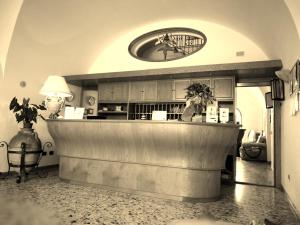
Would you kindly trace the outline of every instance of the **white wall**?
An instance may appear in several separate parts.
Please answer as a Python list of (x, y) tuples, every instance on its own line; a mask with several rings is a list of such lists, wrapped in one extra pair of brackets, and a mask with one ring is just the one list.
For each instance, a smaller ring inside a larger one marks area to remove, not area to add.
[(256, 87), (237, 87), (236, 90), (236, 107), (241, 111), (242, 115), (242, 124), (244, 129), (253, 130), (260, 132), (263, 130), (265, 131), (266, 117), (267, 110), (266, 112), (266, 110), (264, 96), (261, 91), (260, 88)]
[[(300, 196), (299, 192), (300, 188), (300, 166), (299, 162), (300, 156), (300, 140), (299, 136), (300, 118), (300, 112), (295, 116), (290, 116), (290, 107), (292, 103), (288, 93), (289, 88), (287, 84), (285, 86), (285, 94), (286, 100), (282, 102), (282, 107), (281, 114), (282, 118), (281, 125), (281, 136), (282, 134), (281, 146), (282, 182), (284, 188), (288, 194), (296, 208), (300, 217)], [(288, 69), (291, 69), (291, 67), (295, 62), (297, 58), (300, 59), (300, 49), (299, 45), (300, 41), (300, 1), (296, 0), (285, 0), (292, 16), (298, 32), (298, 45), (293, 43), (287, 44), (290, 46), (294, 45), (294, 48), (287, 53), (295, 57), (291, 60), (284, 58), (283, 59), (289, 65)], [(287, 178), (290, 176), (290, 179)]]
[(285, 0), (285, 2), (287, 6), (288, 7), (291, 14), (294, 22), (297, 28), (299, 39), (300, 37), (300, 16), (299, 12), (300, 8), (300, 1), (298, 0)]
[[(297, 208), (300, 213), (300, 196), (299, 192), (300, 188), (300, 166), (299, 162), (300, 158), (300, 140), (299, 136), (300, 120), (300, 112), (298, 112), (296, 116), (291, 116), (291, 107), (290, 109), (292, 103), (288, 93), (288, 85), (285, 86), (286, 94), (286, 100), (282, 102), (282, 108), (281, 113), (282, 117), (281, 126), (281, 133), (282, 137), (281, 144), (282, 181), (283, 186)], [(289, 181), (288, 176), (291, 176)], [(300, 59), (300, 53), (299, 56)]]

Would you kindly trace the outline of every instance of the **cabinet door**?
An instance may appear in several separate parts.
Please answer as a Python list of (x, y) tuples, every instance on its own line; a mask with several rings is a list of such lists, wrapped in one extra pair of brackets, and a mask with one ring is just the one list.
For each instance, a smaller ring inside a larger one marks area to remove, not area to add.
[(192, 79), (191, 82), (192, 84), (195, 83), (205, 84), (210, 87), (211, 87), (211, 79), (209, 78), (195, 78), (197, 79)]
[(113, 87), (112, 83), (99, 83), (98, 86), (99, 101), (112, 101), (113, 99)]
[(142, 101), (143, 99), (144, 83), (145, 82), (130, 82), (130, 83), (129, 100), (132, 101)]
[(157, 82), (156, 80), (154, 81), (146, 81), (142, 83), (144, 83), (143, 96), (143, 100), (146, 101), (156, 101), (157, 99)]
[(186, 90), (185, 90), (190, 84), (190, 80), (176, 80), (174, 81), (175, 93), (175, 100), (185, 100), (186, 92)]
[(160, 101), (170, 101), (174, 100), (174, 81), (172, 80), (158, 80), (157, 83), (157, 100)]
[(227, 100), (233, 100), (234, 98), (234, 78), (230, 77), (224, 77), (220, 78), (214, 78), (213, 80), (214, 96), (216, 99)]
[(113, 99), (114, 101), (127, 102), (128, 100), (129, 87), (129, 83), (127, 82), (118, 82), (113, 84)]

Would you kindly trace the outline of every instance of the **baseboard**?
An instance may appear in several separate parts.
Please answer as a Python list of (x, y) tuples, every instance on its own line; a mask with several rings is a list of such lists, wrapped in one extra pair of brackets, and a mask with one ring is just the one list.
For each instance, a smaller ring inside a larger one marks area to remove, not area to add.
[(285, 194), (286, 195), (292, 210), (293, 214), (300, 220), (300, 213), (296, 207), (288, 194), (283, 186), (282, 185), (282, 190)]
[(39, 166), (37, 169), (37, 170), (44, 169), (58, 169), (59, 168), (59, 164), (55, 164), (55, 165)]
[[(59, 168), (59, 164), (54, 164), (56, 165), (38, 166), (40, 167), (36, 168), (37, 171), (44, 170), (58, 169)], [(0, 172), (0, 179), (7, 178), (8, 176), (8, 175), (12, 174), (13, 175), (18, 173), (15, 171), (10, 171), (10, 174), (9, 173), (8, 171), (4, 172)]]

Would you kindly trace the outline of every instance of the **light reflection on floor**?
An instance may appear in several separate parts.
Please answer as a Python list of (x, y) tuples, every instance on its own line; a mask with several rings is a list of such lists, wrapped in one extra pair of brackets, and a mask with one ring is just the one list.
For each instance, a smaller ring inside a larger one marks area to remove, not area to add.
[(236, 185), (234, 194), (234, 198), (237, 203), (241, 203), (243, 199), (244, 195), (243, 197), (244, 193), (245, 187), (244, 185)]
[(264, 162), (247, 161), (243, 160), (239, 157), (237, 157), (236, 160), (236, 181), (241, 182), (255, 184), (271, 186), (275, 185), (274, 184), (274, 173), (271, 169), (271, 167), (270, 163)]

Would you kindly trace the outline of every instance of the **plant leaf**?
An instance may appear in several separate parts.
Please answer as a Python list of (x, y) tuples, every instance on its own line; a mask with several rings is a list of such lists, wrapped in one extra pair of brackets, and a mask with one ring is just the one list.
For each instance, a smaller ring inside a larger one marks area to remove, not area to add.
[(43, 105), (39, 105), (40, 108), (38, 109), (42, 110), (46, 110), (46, 107)]
[(23, 98), (23, 105), (24, 107), (28, 107), (29, 105), (30, 98), (25, 99), (27, 98)]
[(11, 110), (15, 108), (15, 106), (19, 105), (17, 101), (17, 98), (15, 97), (11, 100), (9, 108)]
[(14, 107), (13, 113), (14, 112), (19, 112), (17, 111), (21, 110), (22, 107), (18, 104)]

